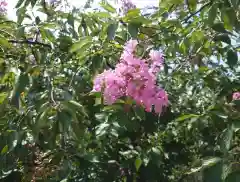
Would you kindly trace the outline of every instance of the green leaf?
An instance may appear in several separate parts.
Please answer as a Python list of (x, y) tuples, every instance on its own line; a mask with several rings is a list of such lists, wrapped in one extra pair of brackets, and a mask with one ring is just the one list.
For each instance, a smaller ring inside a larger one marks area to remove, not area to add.
[(31, 0), (31, 6), (34, 7), (36, 5), (37, 1), (38, 0)]
[(97, 126), (96, 133), (97, 137), (101, 137), (105, 135), (107, 133), (108, 129), (110, 126), (110, 124), (106, 122), (103, 123)]
[(138, 35), (139, 24), (131, 23), (129, 23), (128, 27), (128, 31), (130, 34), (132, 38), (136, 39)]
[(2, 104), (6, 98), (7, 98), (8, 94), (4, 92), (5, 93), (0, 93), (0, 104)]
[(240, 131), (240, 121), (236, 121), (233, 123), (233, 127), (236, 133), (239, 129)]
[(139, 17), (141, 12), (140, 9), (130, 9), (124, 18), (124, 19), (128, 19), (129, 20), (134, 18)]
[(58, 118), (60, 122), (61, 123), (59, 123), (62, 129), (62, 132), (66, 132), (69, 131), (69, 128), (71, 124), (72, 119), (71, 114), (69, 114), (67, 110), (63, 110), (60, 112), (58, 112)]
[(93, 16), (101, 18), (111, 18), (112, 16), (107, 12), (97, 12), (93, 14)]
[(85, 110), (84, 106), (77, 102), (73, 100), (70, 100), (64, 103), (64, 104), (68, 106), (70, 107), (68, 108), (75, 109), (73, 110), (78, 111), (86, 116), (87, 116), (87, 114)]
[(139, 158), (138, 157), (135, 161), (135, 166), (137, 173), (142, 164), (142, 160)]
[(187, 119), (199, 117), (199, 115), (192, 114), (189, 114), (181, 116), (176, 119), (177, 122), (187, 120)]
[(38, 15), (35, 19), (35, 23), (38, 25), (39, 25), (41, 21)]
[(18, 28), (16, 32), (16, 38), (19, 38), (17, 39), (24, 37), (25, 35), (24, 36), (25, 31), (25, 27), (22, 26)]
[(110, 24), (107, 29), (107, 33), (108, 37), (109, 40), (113, 40), (115, 36), (115, 33), (118, 27), (118, 24), (116, 23), (114, 24)]
[(240, 4), (240, 1), (238, 0), (231, 0), (231, 2), (234, 8), (235, 6), (237, 9)]
[(143, 107), (138, 107), (134, 108), (135, 113), (138, 119), (141, 120), (145, 120), (145, 111)]
[(109, 3), (105, 1), (106, 2), (102, 2), (101, 1), (100, 6), (107, 11), (112, 13), (116, 13), (116, 9), (109, 4)]
[(21, 7), (23, 8), (19, 8), (16, 13), (17, 15), (17, 22), (20, 26), (21, 25), (26, 15), (27, 9), (26, 11), (26, 7)]
[(228, 152), (228, 151), (230, 148), (232, 142), (234, 131), (233, 125), (230, 125), (229, 127), (224, 130), (222, 137), (222, 141), (220, 147), (221, 145), (221, 149), (224, 153)]
[(51, 42), (54, 42), (55, 41), (55, 37), (53, 33), (52, 34), (51, 30), (47, 29), (44, 29), (42, 26), (40, 29), (41, 34), (43, 39), (47, 39)]
[[(216, 160), (211, 161), (208, 165), (205, 165), (206, 167), (203, 172), (203, 181), (206, 182), (221, 182), (222, 180), (223, 165), (222, 160), (218, 159)], [(205, 162), (206, 164), (206, 161)]]
[(240, 180), (240, 171), (238, 170), (233, 172), (232, 172), (229, 174), (228, 175), (225, 180), (225, 182), (239, 182)]
[(224, 27), (223, 23), (215, 23), (212, 27), (212, 29), (218, 32), (223, 33), (227, 33), (227, 32)]
[(35, 125), (37, 130), (38, 132), (39, 130), (40, 129), (48, 125), (48, 119), (47, 121), (48, 115), (48, 114), (51, 108), (48, 108), (40, 114), (38, 120), (37, 119), (37, 124)]
[(24, 73), (21, 73), (19, 76), (15, 85), (15, 87), (12, 93), (11, 99), (11, 103), (17, 107), (19, 107), (19, 98), (21, 93), (24, 92), (25, 88), (29, 83), (29, 79), (28, 74)]
[(236, 24), (238, 20), (236, 14), (235, 10), (233, 9), (235, 8), (230, 7), (232, 8), (226, 8), (224, 12), (226, 17), (227, 17), (226, 20), (227, 18), (227, 23), (228, 23), (230, 28), (228, 29), (231, 30), (232, 30), (232, 26), (233, 28)]
[(8, 152), (8, 145), (5, 145), (3, 149), (1, 151), (1, 155), (2, 155)]
[(10, 45), (7, 39), (2, 37), (0, 37), (0, 46), (7, 48), (11, 47), (10, 46)]
[(19, 0), (16, 5), (15, 7), (16, 9), (20, 7), (23, 3), (25, 0)]
[(88, 36), (81, 38), (80, 39), (80, 40), (72, 45), (71, 50), (70, 48), (70, 52), (73, 52), (71, 53), (79, 51), (82, 47), (83, 49), (83, 46), (90, 44), (92, 41), (92, 37)]
[(189, 172), (186, 174), (191, 174), (202, 170), (206, 170), (205, 169), (215, 165), (219, 163), (220, 161), (221, 163), (221, 159), (217, 157), (212, 157), (214, 158), (211, 158), (203, 160), (202, 164), (201, 166), (196, 168), (192, 168), (190, 172)]
[(229, 67), (234, 68), (232, 67), (236, 65), (238, 61), (238, 57), (237, 52), (236, 52), (231, 49), (227, 52), (227, 62), (229, 66)]
[(214, 38), (215, 41), (221, 41), (231, 45), (231, 41), (230, 37), (226, 34), (221, 34), (223, 35), (218, 35), (215, 37)]

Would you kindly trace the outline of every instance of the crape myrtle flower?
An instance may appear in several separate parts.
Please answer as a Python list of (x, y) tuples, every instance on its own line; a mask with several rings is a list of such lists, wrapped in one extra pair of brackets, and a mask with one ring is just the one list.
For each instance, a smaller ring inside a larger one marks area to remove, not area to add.
[(163, 64), (163, 56), (161, 52), (153, 50), (151, 50), (149, 55), (149, 59), (141, 59), (135, 56), (135, 51), (138, 44), (137, 40), (130, 40), (125, 44), (123, 52), (120, 58), (119, 62), (114, 69), (105, 70), (103, 73), (97, 75), (94, 80), (93, 88), (92, 92), (102, 92), (105, 104), (110, 105), (114, 104), (117, 100), (123, 97), (128, 97), (134, 100), (137, 105), (144, 107), (147, 112), (152, 112), (152, 106), (154, 106), (154, 111), (157, 113), (161, 113), (163, 108), (168, 105), (168, 98), (167, 94), (163, 89), (158, 87), (156, 83), (157, 79), (156, 76)]

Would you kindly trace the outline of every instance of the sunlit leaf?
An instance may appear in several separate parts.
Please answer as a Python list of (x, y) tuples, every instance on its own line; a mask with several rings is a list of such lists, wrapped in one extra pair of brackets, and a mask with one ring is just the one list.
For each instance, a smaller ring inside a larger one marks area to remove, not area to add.
[(142, 160), (139, 158), (138, 157), (135, 161), (135, 165), (136, 171), (138, 171), (142, 164)]
[(177, 122), (182, 121), (189, 119), (199, 117), (199, 115), (191, 114), (186, 114), (188, 115), (184, 115), (177, 118), (176, 121), (179, 121)]
[(91, 43), (92, 39), (90, 36), (85, 37), (81, 38), (78, 42), (74, 43), (70, 50), (72, 52), (76, 52), (80, 50), (81, 50), (82, 47), (86, 45), (89, 45)]
[(2, 148), (1, 152), (1, 156), (2, 155), (8, 152), (8, 145), (6, 145)]
[(100, 5), (101, 7), (105, 9), (105, 10), (109, 12), (114, 13), (116, 12), (116, 9), (107, 2), (105, 1), (106, 2), (101, 2)]

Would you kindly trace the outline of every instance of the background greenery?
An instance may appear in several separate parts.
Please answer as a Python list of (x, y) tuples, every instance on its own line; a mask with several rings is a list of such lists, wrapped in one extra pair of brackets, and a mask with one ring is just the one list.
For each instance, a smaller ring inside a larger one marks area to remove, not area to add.
[[(114, 181), (137, 182), (188, 182), (192, 181), (217, 182), (240, 182), (240, 107), (238, 101), (232, 102), (232, 93), (240, 90), (240, 0), (163, 0), (159, 2), (159, 7), (153, 8), (151, 12), (142, 12), (138, 9), (129, 10), (127, 14), (120, 16), (116, 9), (104, 0), (100, 5), (101, 9), (88, 11), (91, 1), (82, 9), (70, 8), (66, 12), (58, 3), (50, 4), (42, 0), (20, 0), (17, 4), (17, 22), (10, 21), (3, 16), (0, 17), (0, 77), (0, 181), (6, 182), (33, 181), (65, 181), (110, 182)], [(170, 105), (161, 116), (151, 113), (146, 113), (141, 108), (137, 108), (126, 103), (120, 103), (109, 106), (102, 105), (100, 94), (90, 94), (93, 77), (107, 68), (112, 67), (117, 63), (124, 43), (131, 38), (140, 40), (139, 54), (146, 54), (148, 45), (161, 49), (165, 55), (164, 69), (159, 75), (159, 82), (169, 95)], [(33, 7), (47, 16), (35, 16), (31, 11)]]

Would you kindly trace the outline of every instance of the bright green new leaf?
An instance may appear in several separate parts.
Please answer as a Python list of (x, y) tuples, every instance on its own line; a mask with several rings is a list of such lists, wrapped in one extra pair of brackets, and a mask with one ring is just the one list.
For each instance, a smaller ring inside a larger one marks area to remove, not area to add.
[(176, 119), (177, 122), (182, 121), (193, 118), (196, 118), (200, 116), (198, 115), (192, 114), (189, 114), (181, 116)]
[(6, 39), (2, 37), (0, 37), (0, 47), (2, 47), (9, 48), (10, 46), (10, 45), (7, 39)]
[(142, 164), (142, 160), (139, 158), (138, 157), (135, 161), (135, 165), (136, 171), (138, 171)]
[(3, 149), (1, 151), (1, 155), (2, 155), (8, 152), (8, 145), (5, 145)]

